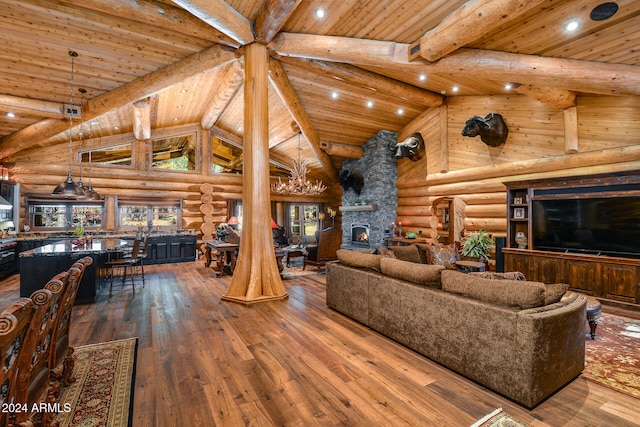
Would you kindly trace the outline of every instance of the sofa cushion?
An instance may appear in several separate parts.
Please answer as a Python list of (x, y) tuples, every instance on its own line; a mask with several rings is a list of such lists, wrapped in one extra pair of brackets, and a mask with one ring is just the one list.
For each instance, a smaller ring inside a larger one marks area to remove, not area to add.
[(394, 246), (388, 249), (392, 251), (394, 255), (397, 259), (414, 263), (422, 263), (421, 258), (416, 245), (411, 245), (407, 246)]
[(336, 252), (336, 254), (340, 263), (353, 267), (366, 268), (378, 271), (380, 271), (380, 259), (384, 257), (381, 255), (370, 254), (365, 252), (341, 249)]
[(441, 288), (440, 273), (444, 268), (443, 266), (422, 264), (418, 265), (414, 263), (397, 259), (385, 258), (380, 259), (380, 268), (382, 273), (391, 277), (421, 285), (439, 289)]
[(448, 269), (456, 269), (456, 264), (455, 266), (456, 261), (460, 260), (460, 256), (455, 244), (443, 245), (439, 244), (429, 245), (429, 263), (436, 265), (441, 265)]
[(446, 270), (441, 273), (442, 290), (486, 302), (507, 307), (521, 309), (525, 309), (544, 306), (546, 302), (545, 295), (545, 284), (540, 282), (510, 280), (502, 279), (486, 279), (472, 276), (459, 272), (451, 270)]

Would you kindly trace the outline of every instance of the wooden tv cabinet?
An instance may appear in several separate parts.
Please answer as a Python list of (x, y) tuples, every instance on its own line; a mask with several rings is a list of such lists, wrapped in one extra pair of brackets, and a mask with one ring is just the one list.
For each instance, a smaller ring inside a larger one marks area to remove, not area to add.
[[(558, 251), (540, 250), (534, 246), (532, 234), (536, 213), (532, 207), (532, 201), (540, 199), (559, 198), (603, 197), (634, 196), (640, 195), (640, 171), (629, 172), (511, 182), (504, 183), (507, 188), (507, 237), (506, 246), (503, 250), (505, 267), (505, 271), (522, 271), (528, 279), (548, 283), (568, 283), (572, 289), (600, 299), (622, 304), (633, 310), (640, 310), (640, 258), (628, 258), (614, 254), (606, 255), (581, 253), (577, 251)], [(517, 233), (525, 233), (525, 245), (520, 238), (520, 248), (516, 238)]]
[(635, 306), (630, 308), (640, 311), (640, 260), (636, 259), (558, 252), (530, 250), (511, 248), (504, 248), (505, 271), (521, 271), (528, 279), (548, 283), (568, 283), (573, 290), (602, 299), (606, 299)]

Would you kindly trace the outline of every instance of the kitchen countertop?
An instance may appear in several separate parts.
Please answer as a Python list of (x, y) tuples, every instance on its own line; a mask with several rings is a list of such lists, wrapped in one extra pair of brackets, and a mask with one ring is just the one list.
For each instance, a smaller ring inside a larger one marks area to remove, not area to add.
[[(73, 231), (66, 232), (62, 231), (49, 232), (37, 231), (30, 231), (28, 232), (19, 232), (14, 235), (19, 241), (48, 239), (52, 238), (69, 239), (78, 238), (74, 236)], [(117, 231), (87, 230), (85, 234), (91, 235), (96, 239), (118, 238), (129, 239), (133, 239), (136, 234), (136, 230)], [(196, 229), (186, 229), (158, 230), (152, 230), (150, 235), (151, 237), (192, 235), (196, 235)]]
[(116, 251), (121, 248), (127, 245), (127, 241), (117, 238), (94, 239), (91, 244), (76, 245), (72, 244), (75, 239), (65, 239), (49, 244), (30, 250), (22, 252), (18, 255), (21, 257), (53, 256), (75, 254), (86, 255), (104, 253)]

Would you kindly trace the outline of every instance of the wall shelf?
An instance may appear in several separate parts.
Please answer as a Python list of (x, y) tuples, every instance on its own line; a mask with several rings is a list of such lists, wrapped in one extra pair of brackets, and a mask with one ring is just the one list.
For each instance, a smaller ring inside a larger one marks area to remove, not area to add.
[(379, 208), (377, 204), (367, 204), (369, 205), (365, 205), (343, 206), (339, 206), (340, 211), (344, 212), (353, 211), (375, 211)]

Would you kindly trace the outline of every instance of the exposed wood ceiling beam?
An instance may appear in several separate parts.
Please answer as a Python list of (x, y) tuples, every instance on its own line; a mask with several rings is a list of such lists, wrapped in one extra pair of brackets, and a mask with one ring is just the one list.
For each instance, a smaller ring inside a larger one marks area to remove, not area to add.
[(239, 43), (181, 8), (153, 0), (138, 0), (134, 1), (124, 0), (102, 0), (98, 2), (94, 0), (83, 0), (61, 1), (56, 1), (77, 8), (81, 8), (111, 15), (119, 18), (146, 24), (211, 41), (233, 47), (239, 47)]
[(346, 63), (399, 69), (415, 73), (422, 72), (450, 76), (471, 76), (493, 80), (497, 78), (515, 83), (554, 87), (572, 91), (602, 94), (623, 94), (640, 95), (640, 65), (612, 64), (591, 61), (557, 58), (475, 49), (461, 49), (432, 64), (424, 60), (408, 61), (408, 45), (391, 42), (338, 37), (285, 33), (279, 33), (269, 45), (279, 55)]
[(430, 64), (426, 60), (408, 61), (408, 44), (404, 44), (392, 42), (344, 37), (315, 35), (279, 32), (269, 44), (270, 49), (280, 55), (300, 58), (324, 60), (331, 62), (339, 62), (360, 65), (367, 65), (383, 67), (402, 67), (407, 70), (419, 71)]
[(321, 142), (321, 147), (328, 155), (350, 158), (354, 159), (358, 159), (362, 157), (364, 150), (361, 146), (343, 144), (332, 142)]
[(239, 60), (232, 63), (224, 75), (219, 81), (219, 85), (213, 92), (212, 98), (209, 104), (206, 108), (201, 119), (201, 127), (204, 129), (210, 129), (219, 118), (244, 82), (243, 60)]
[(288, 19), (302, 1), (303, 0), (267, 0), (264, 5), (261, 11), (256, 18), (254, 24), (254, 31), (256, 41), (268, 43), (277, 34)]
[(147, 140), (151, 138), (151, 111), (149, 99), (145, 99), (137, 101), (132, 104), (134, 117), (133, 124), (133, 131), (134, 135), (137, 140)]
[(223, 0), (171, 0), (176, 4), (214, 28), (220, 31), (242, 45), (246, 45), (254, 41), (254, 37), (251, 23), (241, 14)]
[(445, 18), (434, 28), (427, 32), (415, 42), (411, 43), (409, 51), (409, 61), (421, 57), (431, 62), (436, 61), (464, 46), (478, 39), (495, 28), (508, 22), (544, 2), (546, 0), (530, 0), (524, 1), (502, 0), (470, 0)]
[(63, 118), (63, 104), (54, 102), (32, 99), (0, 94), (0, 109), (13, 112), (18, 114), (22, 114), (39, 117), (48, 118)]
[(315, 155), (321, 163), (323, 170), (323, 176), (332, 184), (336, 182), (336, 174), (330, 159), (326, 153), (320, 149), (320, 139), (289, 80), (280, 62), (270, 58), (269, 65), (269, 78), (280, 97), (300, 129)]
[(278, 57), (284, 62), (309, 71), (318, 75), (323, 75), (335, 79), (344, 81), (348, 83), (397, 97), (429, 107), (438, 106), (443, 103), (443, 96), (381, 75), (346, 64), (333, 63), (321, 61), (287, 57)]
[(563, 110), (567, 108), (576, 106), (576, 97), (575, 93), (566, 90), (547, 87), (543, 87), (531, 85), (519, 85), (514, 90), (519, 93), (539, 101), (554, 108)]
[[(220, 45), (214, 45), (170, 65), (141, 77), (129, 83), (87, 101), (83, 106), (84, 121), (88, 121), (111, 110), (150, 96), (172, 85), (179, 83), (188, 78), (222, 65), (236, 59), (234, 52)], [(46, 140), (68, 129), (68, 122), (60, 120), (46, 119), (27, 127), (4, 138), (0, 144), (0, 158), (5, 158), (19, 151), (34, 147), (50, 145)]]

